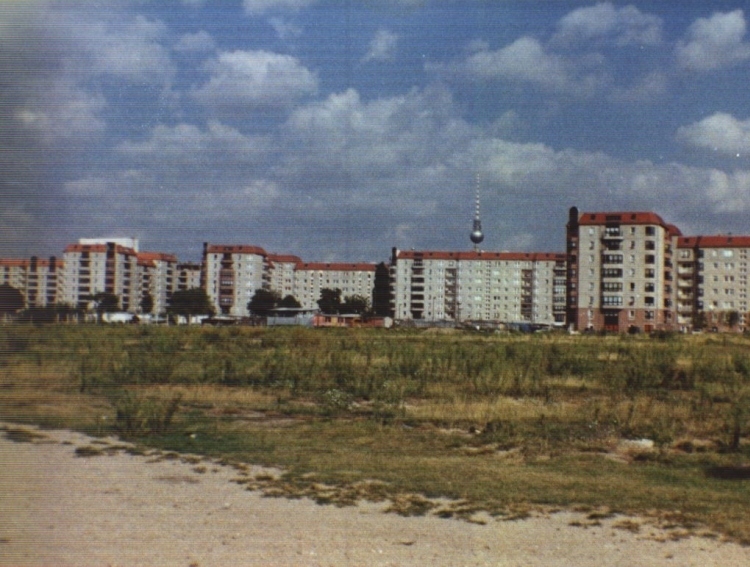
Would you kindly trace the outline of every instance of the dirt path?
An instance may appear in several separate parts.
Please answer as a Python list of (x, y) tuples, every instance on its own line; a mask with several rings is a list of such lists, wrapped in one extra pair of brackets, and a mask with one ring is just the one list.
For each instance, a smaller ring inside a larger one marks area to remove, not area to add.
[[(41, 431), (42, 438), (15, 433), (23, 442), (9, 441), (6, 430), (0, 441), (0, 565), (29, 566), (171, 565), (182, 566), (269, 565), (330, 566), (604, 566), (750, 566), (750, 549), (712, 539), (693, 537), (676, 541), (645, 523), (635, 533), (638, 519), (610, 518), (597, 526), (581, 527), (570, 524), (589, 522), (583, 514), (563, 513), (517, 521), (490, 520), (486, 525), (430, 517), (406, 518), (383, 513), (383, 505), (366, 504), (345, 508), (318, 505), (310, 501), (266, 498), (231, 481), (239, 476), (237, 470), (210, 462), (195, 463), (131, 455), (122, 451), (90, 457), (76, 456), (76, 448), (108, 448), (82, 435), (64, 431)], [(120, 444), (111, 438), (109, 446)]]

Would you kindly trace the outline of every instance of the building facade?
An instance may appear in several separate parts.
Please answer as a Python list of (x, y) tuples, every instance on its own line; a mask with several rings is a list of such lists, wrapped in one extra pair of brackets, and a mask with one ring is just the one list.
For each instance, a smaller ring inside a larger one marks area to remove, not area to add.
[(342, 299), (348, 296), (359, 295), (368, 298), (371, 304), (375, 281), (376, 263), (308, 263), (300, 262), (295, 266), (293, 294), (305, 309), (317, 308), (317, 302), (320, 298), (322, 289), (337, 289), (341, 290)]
[(64, 263), (53, 256), (48, 259), (40, 259), (33, 256), (29, 259), (0, 259), (0, 284), (7, 284), (21, 292), (25, 300), (25, 307), (29, 308), (53, 306), (61, 302), (64, 295), (64, 279), (62, 275)]
[(575, 207), (570, 209), (567, 227), (567, 249), (568, 269), (567, 286), (568, 308), (567, 323), (577, 330), (604, 330), (618, 332), (634, 329), (647, 331), (677, 328), (675, 301), (677, 296), (674, 269), (674, 255), (680, 231), (675, 226), (665, 223), (661, 217), (652, 212), (606, 212), (582, 213)]
[(396, 320), (456, 321), (477, 321), (500, 323), (522, 323), (563, 326), (565, 321), (565, 283), (566, 259), (564, 254), (542, 253), (409, 251), (394, 249), (392, 255), (392, 309)]
[(748, 256), (750, 252), (750, 236), (717, 235), (707, 236), (680, 237), (677, 242), (677, 321), (681, 329), (689, 329), (695, 327), (703, 327), (719, 330), (740, 330), (746, 327), (748, 320)]
[(143, 312), (144, 299), (150, 296), (152, 304), (150, 313), (157, 314), (165, 312), (177, 284), (176, 272), (177, 268), (177, 259), (174, 255), (156, 252), (138, 252), (137, 256), (139, 272), (138, 277), (141, 290), (137, 312)]
[(271, 289), (279, 293), (282, 298), (290, 295), (294, 295), (295, 287), (294, 288), (296, 266), (303, 262), (299, 257), (292, 255), (268, 254), (267, 259), (269, 274), (269, 284)]
[(261, 247), (246, 245), (215, 245), (204, 243), (202, 269), (201, 275), (203, 287), (213, 306), (218, 314), (240, 317), (249, 316), (248, 304), (254, 295), (256, 289), (270, 289), (270, 277), (265, 252)]
[(65, 281), (63, 303), (82, 308), (88, 307), (97, 293), (108, 293), (118, 296), (122, 311), (138, 312), (141, 296), (141, 288), (139, 277), (137, 251), (114, 242), (92, 243), (83, 244), (79, 243), (66, 246), (64, 254), (64, 277)]

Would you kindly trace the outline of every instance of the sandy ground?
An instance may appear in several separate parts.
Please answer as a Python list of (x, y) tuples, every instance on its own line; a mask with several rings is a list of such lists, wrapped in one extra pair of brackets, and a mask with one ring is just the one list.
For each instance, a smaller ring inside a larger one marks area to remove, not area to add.
[(15, 442), (0, 434), (0, 564), (18, 566), (174, 565), (179, 566), (271, 565), (328, 566), (605, 566), (750, 566), (750, 548), (701, 537), (670, 540), (669, 534), (644, 523), (636, 533), (621, 527), (641, 523), (633, 518), (608, 518), (597, 526), (582, 527), (571, 524), (588, 522), (584, 515), (566, 512), (516, 521), (489, 520), (485, 525), (433, 517), (405, 518), (383, 512), (384, 505), (366, 504), (344, 508), (317, 505), (313, 501), (266, 498), (235, 483), (239, 471), (210, 462), (196, 463), (132, 455), (122, 451), (91, 457), (76, 456), (77, 447), (107, 447), (85, 436), (65, 431), (45, 431), (31, 442)]

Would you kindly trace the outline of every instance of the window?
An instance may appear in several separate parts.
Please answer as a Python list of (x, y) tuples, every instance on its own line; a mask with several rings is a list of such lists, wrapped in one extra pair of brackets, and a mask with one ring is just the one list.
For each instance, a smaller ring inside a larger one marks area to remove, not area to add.
[(656, 241), (648, 240), (645, 244), (645, 249), (648, 250), (654, 250), (656, 249), (655, 242)]
[(648, 264), (654, 264), (655, 262), (655, 255), (652, 255), (650, 254), (645, 256), (645, 263)]
[(653, 236), (656, 234), (656, 230), (654, 226), (647, 226), (645, 229), (645, 234), (648, 236)]
[(648, 278), (654, 278), (655, 276), (655, 270), (651, 268), (646, 268), (645, 271), (645, 277)]

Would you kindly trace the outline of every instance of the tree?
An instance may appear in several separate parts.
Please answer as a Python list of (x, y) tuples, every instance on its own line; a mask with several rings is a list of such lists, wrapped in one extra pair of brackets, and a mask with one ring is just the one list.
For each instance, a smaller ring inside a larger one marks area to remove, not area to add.
[(147, 292), (142, 296), (140, 304), (141, 312), (145, 314), (149, 314), (152, 313), (154, 306), (154, 301), (152, 295)]
[(740, 322), (741, 318), (739, 311), (734, 310), (727, 313), (727, 323), (730, 329), (735, 329)]
[(171, 314), (188, 316), (195, 315), (213, 315), (215, 311), (211, 302), (205, 291), (201, 288), (192, 288), (192, 289), (176, 291), (172, 295), (167, 308), (167, 312)]
[(358, 314), (367, 314), (370, 310), (370, 301), (367, 297), (360, 295), (353, 295), (344, 297), (344, 301), (339, 308), (341, 313)]
[(707, 325), (707, 316), (705, 311), (698, 311), (695, 315), (693, 319), (693, 328), (696, 330), (703, 330)]
[(273, 309), (275, 309), (281, 300), (280, 294), (276, 291), (259, 288), (255, 290), (254, 294), (247, 306), (248, 310), (252, 314), (256, 316), (267, 317)]
[(320, 298), (317, 303), (321, 311), (326, 314), (335, 314), (339, 312), (341, 305), (341, 290), (337, 288), (338, 289), (323, 288), (321, 291)]
[(285, 308), (301, 308), (300, 302), (292, 295), (287, 295), (279, 302), (278, 307)]
[(386, 263), (382, 262), (377, 265), (374, 278), (374, 284), (372, 304), (372, 310), (375, 315), (380, 316), (394, 316), (390, 304), (390, 270)]
[(115, 294), (107, 292), (100, 292), (95, 294), (92, 298), (95, 304), (95, 309), (98, 314), (117, 312), (121, 310), (119, 297)]
[(0, 313), (5, 314), (13, 314), (24, 308), (25, 304), (25, 299), (22, 292), (6, 283), (0, 285)]

